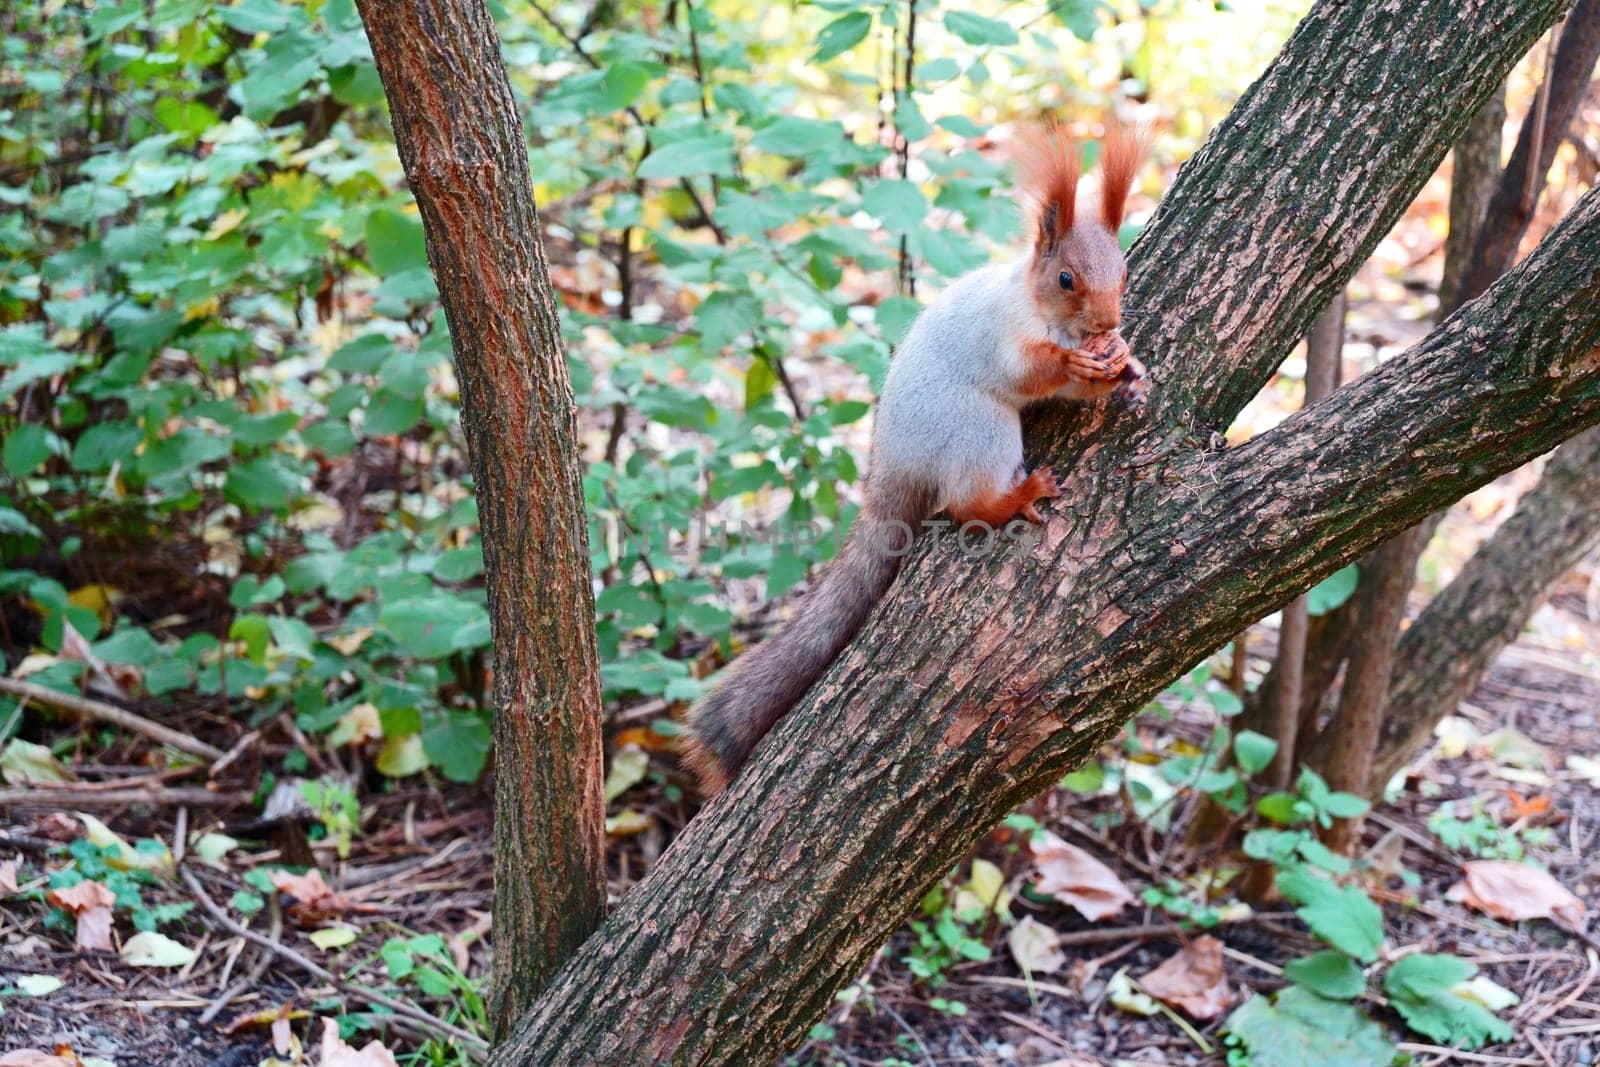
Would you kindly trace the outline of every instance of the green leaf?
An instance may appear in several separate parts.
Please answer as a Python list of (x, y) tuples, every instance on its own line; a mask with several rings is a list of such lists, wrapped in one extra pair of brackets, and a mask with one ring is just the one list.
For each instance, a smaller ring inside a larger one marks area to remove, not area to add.
[(486, 764), (492, 740), (490, 727), (483, 717), (474, 713), (449, 712), (422, 733), (422, 743), (429, 757), (445, 777), (458, 782), (471, 782), (477, 779)]
[(1325, 999), (1295, 985), (1280, 992), (1275, 998), (1256, 995), (1235, 1010), (1224, 1025), (1229, 1044), (1245, 1054), (1247, 1067), (1388, 1067), (1398, 1054), (1381, 1027), (1350, 1003)]
[(1353, 886), (1338, 886), (1302, 868), (1280, 871), (1276, 880), (1277, 887), (1284, 897), (1300, 905), (1296, 913), (1317, 936), (1335, 948), (1368, 963), (1377, 960), (1383, 941), (1383, 917), (1381, 911), (1362, 890)]
[[(1051, 4), (1051, 8), (1066, 28), (1083, 42), (1091, 42), (1100, 24), (1100, 11), (1103, 5), (1101, 0), (1057, 0)], [(1223, 0), (1217, 0), (1220, 11)]]
[(891, 230), (911, 230), (921, 225), (927, 216), (929, 205), (925, 196), (915, 183), (902, 179), (879, 179), (868, 188), (862, 199), (862, 207)]
[(826, 25), (818, 35), (818, 47), (812, 58), (817, 62), (824, 62), (837, 56), (853, 47), (865, 38), (872, 25), (871, 13), (858, 11), (842, 15)]
[(1308, 957), (1292, 960), (1284, 965), (1284, 973), (1289, 979), (1321, 996), (1338, 1000), (1350, 1000), (1366, 990), (1365, 976), (1354, 960), (1340, 952), (1325, 950)]
[[(377, 274), (387, 276), (428, 267), (423, 227), (419, 218), (391, 209), (383, 208), (371, 212), (366, 219), (365, 236), (368, 262)], [(385, 338), (368, 336), (344, 346), (335, 356), (335, 361), (357, 345), (367, 345), (387, 351), (391, 348)]]
[(946, 14), (944, 21), (946, 28), (969, 44), (1005, 46), (1018, 43), (1019, 38), (1015, 30), (1005, 22), (962, 11), (952, 11)]
[(1278, 744), (1274, 739), (1250, 730), (1242, 730), (1234, 738), (1233, 745), (1235, 759), (1241, 769), (1249, 776), (1257, 773), (1269, 765), (1277, 752)]
[(825, 121), (793, 116), (783, 116), (764, 126), (752, 139), (752, 146), (762, 151), (789, 157), (804, 157), (825, 148), (849, 140), (844, 127), (836, 121)]
[(729, 135), (707, 129), (679, 140), (658, 146), (639, 164), (636, 174), (641, 179), (673, 179), (710, 174), (730, 174), (733, 167), (733, 142)]
[(439, 659), (478, 643), (477, 633), (481, 627), (485, 640), (488, 618), (485, 608), (466, 598), (443, 594), (436, 596), (407, 598), (383, 605), (378, 620), (405, 653), (419, 659)]
[(224, 484), (225, 495), (233, 502), (251, 510), (276, 510), (285, 507), (300, 487), (300, 479), (295, 473), (285, 468), (276, 457), (263, 456), (234, 467), (229, 471)]
[(921, 310), (921, 305), (914, 298), (903, 296), (893, 296), (881, 301), (875, 312), (875, 320), (887, 342), (892, 345), (898, 344), (902, 341)]
[(52, 455), (51, 434), (43, 425), (36, 423), (23, 423), (6, 436), (0, 458), (7, 473), (19, 478), (29, 475)]
[(1343, 605), (1355, 591), (1359, 582), (1360, 571), (1359, 566), (1352, 564), (1330, 575), (1311, 589), (1307, 594), (1307, 611), (1310, 616), (1321, 616)]
[(760, 302), (749, 292), (717, 291), (701, 303), (696, 312), (696, 323), (708, 352), (720, 352), (738, 336), (754, 328), (761, 320), (763, 310)]
[(373, 397), (366, 411), (362, 427), (365, 433), (372, 436), (381, 436), (405, 433), (415, 426), (425, 412), (424, 398), (403, 396), (387, 388), (380, 388)]
[(1370, 803), (1359, 796), (1342, 792), (1331, 792), (1322, 801), (1322, 809), (1335, 818), (1348, 819), (1357, 817), (1367, 812), (1370, 808)]
[(1415, 954), (1403, 958), (1391, 966), (1385, 977), (1384, 989), (1392, 1005), (1411, 1029), (1435, 1041), (1463, 1049), (1477, 1049), (1490, 1042), (1510, 1041), (1514, 1035), (1511, 1028), (1486, 1009), (1478, 1000), (1463, 996), (1453, 988), (1471, 978), (1477, 969), (1471, 962), (1452, 956)]
[(323, 43), (316, 37), (294, 30), (274, 35), (267, 41), (262, 58), (238, 84), (246, 116), (257, 122), (271, 119), (297, 96), (302, 88), (322, 71), (320, 55)]

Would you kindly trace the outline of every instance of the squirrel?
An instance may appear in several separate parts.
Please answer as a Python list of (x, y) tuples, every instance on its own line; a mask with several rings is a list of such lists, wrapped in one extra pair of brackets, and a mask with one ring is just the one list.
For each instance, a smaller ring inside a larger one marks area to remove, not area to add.
[(997, 531), (1017, 518), (1043, 525), (1036, 503), (1060, 495), (1050, 468), (1024, 469), (1020, 411), (1034, 402), (1054, 398), (1094, 400), (1116, 393), (1136, 408), (1146, 392), (1145, 371), (1117, 332), (1128, 271), (1118, 238), (1129, 190), (1146, 151), (1144, 134), (1111, 125), (1102, 145), (1098, 211), (1078, 213), (1079, 158), (1076, 146), (1057, 123), (1039, 129), (1018, 151), (1019, 179), (1033, 233), (1031, 248), (1017, 259), (973, 270), (960, 277), (919, 314), (896, 352), (876, 409), (863, 506), (839, 555), (800, 604), (796, 618), (731, 666), (728, 676), (690, 713), (683, 753), (708, 798), (725, 787), (759, 742), (839, 655), (892, 583), (920, 523), (943, 509), (957, 527), (978, 521)]

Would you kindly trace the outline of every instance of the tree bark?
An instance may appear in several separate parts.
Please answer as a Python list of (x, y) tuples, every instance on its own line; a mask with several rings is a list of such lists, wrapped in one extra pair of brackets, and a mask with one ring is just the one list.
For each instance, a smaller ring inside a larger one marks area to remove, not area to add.
[[(1451, 221), (1437, 320), (1441, 321), (1464, 303), (1479, 296), (1510, 265), (1530, 223), (1557, 147), (1564, 138), (1600, 52), (1600, 0), (1580, 0), (1565, 22), (1548, 75), (1524, 121), (1510, 164), (1501, 172), (1500, 155), (1503, 88), (1485, 106), (1456, 147), (1457, 170), (1452, 180)], [(1334, 788), (1361, 794), (1376, 794), (1387, 780), (1368, 781), (1394, 668), (1395, 646), (1419, 560), (1443, 517), (1439, 513), (1363, 560), (1363, 588), (1352, 610), (1361, 621), (1354, 631), (1337, 714), (1302, 758), (1324, 770)], [(1352, 842), (1358, 823), (1336, 823), (1328, 835), (1329, 845), (1340, 848)], [(1544, 593), (1544, 586), (1523, 586), (1529, 613)]]
[(430, 260), (450, 328), (480, 515), (494, 653), (495, 834), (494, 967), (491, 1012), (502, 1032), (598, 924), (605, 907), (603, 774), (598, 659), (575, 409), (531, 185), (524, 135), (502, 62), (499, 36), (483, 0), (357, 0), (390, 105), (400, 158), (421, 212)]
[(1519, 54), (1565, 9), (1560, 0), (1494, 0), (1462, 19), (1458, 0), (1422, 0), (1405, 4), (1317, 4), (1269, 71), (1185, 169), (1135, 251), (1129, 304), (1152, 310), (1127, 331), (1155, 380), (1148, 417), (1110, 408), (1053, 412), (1035, 425), (1031, 444), (1071, 473), (1036, 547), (967, 560), (951, 538), (923, 538), (888, 597), (823, 679), (760, 746), (751, 765), (690, 824), (601, 929), (566, 966), (492, 1059), (495, 1064), (757, 1063), (797, 1041), (928, 886), (1009, 810), (1091, 755), (1167, 682), (1240, 629), (1387, 537), (1600, 417), (1600, 261), (1600, 193), (1591, 194), (1523, 268), (1420, 345), (1236, 451), (1219, 452), (1210, 444), (1376, 244)]
[[(1477, 244), (1492, 196), (1500, 180), (1502, 131), (1505, 121), (1505, 89), (1502, 83), (1479, 110), (1452, 149), (1452, 173), (1448, 231), (1436, 322), (1441, 322), (1462, 304), (1462, 280)], [(1323, 770), (1329, 745), (1319, 740), (1321, 713), (1353, 647), (1376, 640), (1358, 618), (1369, 596), (1360, 594), (1328, 614), (1312, 620), (1301, 668), (1299, 725), (1293, 759)], [(1275, 663), (1240, 719), (1238, 728), (1267, 733), (1274, 714), (1271, 704), (1278, 684), (1279, 669)], [(1414, 553), (1408, 569), (1413, 581), (1399, 594), (1404, 596), (1414, 582), (1416, 561), (1428, 545), (1442, 515), (1426, 519), (1419, 532), (1409, 533), (1411, 553), (1386, 556), (1382, 567), (1402, 565)], [(1394, 576), (1381, 572), (1377, 553), (1362, 562), (1362, 583), (1389, 587), (1399, 584)], [(1363, 655), (1363, 671), (1373, 671), (1383, 665)], [(1368, 676), (1359, 685), (1371, 692), (1374, 679)]]
[(1600, 538), (1600, 431), (1590, 430), (1561, 447), (1551, 459), (1538, 485), (1526, 494), (1516, 511), (1469, 561), (1460, 573), (1430, 604), (1400, 641), (1389, 703), (1373, 764), (1368, 795), (1375, 794), (1431, 737), (1435, 725), (1471, 693), (1497, 655), (1517, 637), (1554, 582), (1586, 556)]
[(1600, 0), (1577, 0), (1564, 23), (1548, 79), (1519, 133), (1519, 139), (1486, 214), (1491, 221), (1476, 249), (1462, 283), (1462, 300), (1474, 299), (1512, 264), (1532, 219), (1557, 149), (1564, 139), (1600, 56)]
[[(1320, 744), (1305, 744), (1298, 757), (1320, 770), (1333, 789), (1366, 796), (1381, 723), (1385, 711), (1396, 647), (1419, 562), (1442, 516), (1436, 515), (1376, 549), (1361, 562), (1361, 584), (1350, 612), (1361, 622), (1350, 634), (1348, 661), (1336, 711), (1325, 731), (1304, 735)], [(1505, 110), (1503, 84), (1479, 111), (1452, 150), (1454, 160), (1445, 259), (1435, 322), (1441, 322), (1461, 306), (1462, 280), (1474, 249), (1480, 244), (1488, 203), (1500, 179), (1500, 150)], [(1324, 835), (1326, 845), (1343, 852), (1357, 843), (1362, 819), (1336, 820)]]

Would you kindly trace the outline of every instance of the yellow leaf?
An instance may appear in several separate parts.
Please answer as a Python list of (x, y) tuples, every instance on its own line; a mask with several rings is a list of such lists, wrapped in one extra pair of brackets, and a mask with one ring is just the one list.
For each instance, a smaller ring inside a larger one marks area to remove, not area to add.
[(363, 627), (346, 634), (331, 636), (325, 639), (326, 643), (345, 656), (353, 656), (371, 635), (374, 631), (369, 627)]
[(606, 833), (611, 836), (621, 837), (632, 836), (649, 829), (654, 823), (653, 818), (647, 814), (629, 808), (615, 816), (607, 817), (605, 827)]
[(162, 934), (151, 931), (145, 931), (137, 934), (124, 943), (120, 955), (123, 962), (130, 966), (147, 967), (180, 968), (192, 963), (197, 957), (195, 951)]
[(169, 849), (162, 845), (158, 851), (153, 849), (148, 851), (135, 848), (95, 817), (79, 812), (77, 816), (84, 826), (86, 838), (93, 844), (109, 853), (107, 861), (111, 866), (126, 870), (142, 870), (154, 873), (170, 873), (174, 867), (174, 859)]
[(7, 782), (14, 785), (33, 783), (59, 784), (71, 781), (72, 777), (68, 770), (54, 755), (49, 748), (14, 737), (0, 753), (0, 776)]
[(356, 941), (358, 937), (358, 932), (355, 928), (344, 925), (338, 925), (314, 931), (308, 935), (308, 939), (317, 947), (325, 951), (345, 947)]
[(629, 744), (621, 747), (613, 754), (611, 766), (604, 784), (604, 796), (607, 804), (644, 779), (649, 767), (649, 757), (647, 752), (637, 745)]
[(416, 733), (396, 738), (388, 738), (376, 761), (376, 765), (380, 772), (389, 777), (400, 778), (418, 773), (430, 765), (430, 761), (423, 748), (421, 737)]
[(73, 605), (92, 612), (104, 622), (110, 622), (112, 605), (120, 598), (120, 591), (108, 585), (97, 583), (92, 583), (80, 587), (68, 593), (67, 600)]
[(248, 209), (239, 208), (224, 212), (216, 217), (205, 235), (206, 240), (216, 240), (235, 229), (248, 215)]
[(184, 313), (184, 322), (190, 322), (211, 317), (217, 314), (220, 310), (220, 297), (212, 296), (187, 307)]

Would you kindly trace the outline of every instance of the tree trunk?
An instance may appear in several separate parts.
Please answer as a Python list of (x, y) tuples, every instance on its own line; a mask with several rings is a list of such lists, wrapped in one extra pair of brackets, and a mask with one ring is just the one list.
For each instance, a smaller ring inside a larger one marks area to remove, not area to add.
[(1600, 538), (1600, 431), (1589, 430), (1554, 453), (1539, 484), (1527, 493), (1515, 511), (1421, 615), (1400, 641), (1388, 709), (1374, 762), (1369, 794), (1376, 793), (1431, 737), (1436, 724), (1470, 694), (1496, 656), (1517, 637), (1552, 584), (1585, 556)]
[(1226, 425), (1384, 234), (1518, 55), (1565, 9), (1560, 0), (1486, 0), (1462, 19), (1457, 0), (1417, 0), (1406, 4), (1317, 4), (1273, 66), (1185, 169), (1135, 251), (1129, 304), (1152, 310), (1129, 328), (1130, 343), (1152, 366), (1154, 387), (1147, 417), (1112, 408), (1055, 410), (1036, 423), (1031, 444), (1071, 474), (1037, 546), (966, 559), (950, 537), (922, 539), (893, 590), (824, 678), (763, 742), (748, 768), (683, 831), (652, 871), (566, 966), (492, 1059), (497, 1064), (760, 1063), (798, 1041), (927, 887), (1011, 809), (1096, 752), (1162, 686), (1245, 625), (1452, 499), (1600, 419), (1600, 265), (1590, 253), (1600, 234), (1600, 192), (1590, 194), (1524, 267), (1417, 347), (1235, 451), (1215, 451), (1209, 433)]
[[(1505, 88), (1501, 84), (1480, 109), (1452, 149), (1452, 173), (1448, 231), (1436, 322), (1440, 322), (1461, 305), (1461, 282), (1480, 235), (1489, 202), (1500, 180), (1502, 131), (1505, 120)], [(1320, 714), (1353, 646), (1376, 640), (1358, 618), (1370, 596), (1358, 595), (1328, 614), (1312, 620), (1300, 673), (1301, 700), (1294, 760), (1322, 769), (1327, 745), (1319, 741)], [(1270, 733), (1272, 695), (1277, 691), (1279, 669), (1275, 663), (1238, 722), (1238, 728)], [(1397, 587), (1398, 579), (1381, 571), (1376, 553), (1362, 562), (1362, 583)], [(1424, 523), (1409, 547), (1418, 559), (1443, 516), (1433, 516)], [(1414, 583), (1416, 560), (1412, 559), (1408, 572), (1412, 579), (1399, 594), (1403, 597)], [(1383, 665), (1363, 655), (1363, 671), (1377, 670)], [(1406, 555), (1385, 558), (1383, 566), (1405, 565)], [(1369, 676), (1358, 683), (1371, 693), (1374, 679)]]
[(1489, 227), (1478, 244), (1464, 278), (1462, 292), (1464, 300), (1473, 299), (1511, 266), (1532, 219), (1557, 149), (1563, 141), (1600, 56), (1600, 0), (1577, 0), (1564, 24), (1550, 72), (1527, 119), (1523, 122), (1511, 160), (1488, 208)]
[(494, 971), (491, 1010), (502, 1032), (598, 924), (604, 909), (604, 807), (598, 659), (575, 409), (529, 176), (525, 140), (504, 68), (497, 31), (482, 0), (358, 0), (389, 103), (401, 160), (421, 212), (429, 258), (450, 328), (481, 523), (494, 651), (495, 834)]
[[(1271, 699), (1273, 739), (1279, 742), (1267, 778), (1277, 790), (1287, 790), (1292, 784), (1297, 757), (1310, 615), (1308, 598), (1304, 594), (1292, 600), (1282, 611)], [(1304, 407), (1310, 407), (1334, 392), (1341, 378), (1347, 304), (1346, 293), (1340, 293), (1327, 307), (1307, 335)]]

